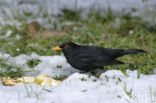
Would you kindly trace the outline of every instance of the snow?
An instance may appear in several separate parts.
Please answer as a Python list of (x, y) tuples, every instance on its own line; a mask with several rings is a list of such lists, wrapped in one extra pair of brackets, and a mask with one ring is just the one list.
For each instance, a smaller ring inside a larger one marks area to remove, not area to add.
[[(129, 77), (124, 76), (121, 72), (122, 71), (115, 70), (111, 70), (102, 74), (100, 78), (95, 82), (92, 81), (96, 78), (92, 77), (90, 78), (89, 79), (87, 75), (81, 74), (76, 73), (71, 76), (58, 87), (54, 90), (52, 91), (56, 93), (53, 95), (54, 100), (56, 100), (56, 103), (60, 103), (60, 101), (63, 101), (63, 103), (103, 103), (128, 103), (127, 100), (130, 102), (134, 103), (147, 103), (150, 101), (135, 101), (132, 99), (127, 95), (126, 94), (124, 90), (124, 85), (128, 86), (127, 87), (127, 91), (129, 91), (131, 89), (132, 89), (132, 93), (137, 96), (139, 92), (141, 96), (142, 95), (145, 94), (149, 96), (149, 92), (150, 92), (149, 88), (151, 88), (155, 93), (156, 91), (156, 84), (154, 84), (152, 83), (156, 81), (156, 78), (155, 80), (156, 75), (152, 75), (148, 76), (142, 75), (142, 78), (138, 79), (137, 78), (137, 72), (135, 71), (127, 71), (129, 75)], [(83, 77), (87, 79), (87, 81), (82, 81), (79, 79)], [(105, 78), (105, 74), (106, 75), (109, 77), (108, 82)], [(118, 81), (118, 78), (122, 79), (121, 80), (121, 82)], [(123, 98), (118, 98), (117, 96), (119, 95)], [(139, 98), (136, 97), (136, 100), (139, 100)], [(66, 95), (68, 95), (67, 99), (66, 96)], [(74, 96), (74, 97), (72, 96), (73, 94)]]
[[(52, 28), (56, 27), (52, 24), (58, 24), (58, 29), (60, 29), (59, 25), (61, 24), (54, 15), (61, 14), (61, 9), (65, 8), (74, 10), (79, 9), (77, 10), (83, 9), (82, 16), (83, 17), (87, 17), (83, 15), (85, 15), (89, 12), (91, 8), (95, 8), (97, 10), (105, 10), (111, 7), (112, 11), (117, 14), (118, 14), (118, 12), (126, 13), (130, 11), (133, 8), (137, 9), (137, 11), (132, 13), (132, 15), (136, 15), (146, 19), (144, 20), (152, 21), (152, 23), (155, 23), (156, 21), (154, 14), (152, 11), (155, 11), (156, 0), (148, 0), (144, 2), (141, 1), (143, 0), (58, 0), (60, 1), (56, 0), (0, 0), (0, 25), (5, 25), (7, 24), (16, 26), (19, 29), (23, 22), (24, 23), (29, 23), (33, 21), (37, 21), (40, 24), (45, 28)], [(24, 13), (24, 12), (28, 12), (34, 14), (30, 16), (26, 16)], [(16, 18), (25, 19), (19, 22)], [(49, 16), (45, 18), (45, 15)], [(16, 16), (19, 15), (19, 17)], [(7, 3), (8, 5), (5, 4)]]
[[(26, 87), (23, 85), (21, 85), (17, 87), (7, 87), (1, 86), (0, 91), (1, 89), (0, 96), (1, 103), (50, 103), (51, 99), (47, 96), (49, 95), (46, 95), (47, 92), (42, 89), (44, 88), (36, 85), (26, 85)], [(40, 98), (40, 100), (37, 99)], [(40, 102), (37, 102), (38, 101)]]
[[(54, 77), (62, 75), (69, 75), (75, 72), (79, 72), (79, 70), (72, 68), (66, 61), (65, 57), (63, 56), (40, 56), (34, 53), (33, 53), (30, 55), (24, 55), (24, 54), (14, 57), (12, 57), (8, 54), (4, 54), (0, 53), (0, 58), (2, 58), (7, 61), (5, 62), (8, 64), (14, 65), (22, 68), (24, 71), (29, 70), (33, 70), (33, 72), (29, 73), (29, 72), (25, 75), (32, 76), (36, 76), (42, 73), (43, 74), (44, 74), (48, 76)], [(33, 69), (28, 67), (27, 62), (30, 60), (40, 60), (41, 62), (34, 68)], [(62, 68), (57, 68), (57, 66), (62, 66)]]
[[(150, 75), (145, 75), (141, 74), (140, 79), (137, 79), (137, 71), (131, 71), (127, 70), (127, 72), (129, 76), (128, 77), (124, 75), (121, 71), (117, 70), (109, 70), (101, 75), (99, 79), (96, 78), (92, 76), (90, 77), (86, 74), (75, 73), (73, 74), (60, 84), (61, 85), (50, 87), (41, 87), (33, 84), (25, 85), (21, 85), (17, 87), (9, 87), (1, 86), (0, 91), (0, 95), (1, 103), (32, 103), (156, 103), (156, 74)], [(129, 97), (126, 93), (126, 91), (129, 92), (132, 88), (132, 98)], [(81, 78), (85, 78), (86, 80), (87, 81), (82, 81)], [(108, 76), (108, 80), (106, 80), (106, 76)], [(119, 77), (121, 80), (120, 82), (118, 79)]]
[[(34, 9), (35, 11), (35, 6), (39, 4), (41, 5), (45, 5), (45, 3), (47, 7), (45, 7), (42, 9), (50, 8), (52, 9), (48, 9), (48, 12), (51, 13), (53, 12), (54, 14), (58, 13), (59, 9), (66, 8), (71, 9), (75, 9), (77, 6), (77, 9), (86, 9), (94, 7), (97, 9), (103, 8), (105, 9), (109, 7), (111, 7), (113, 10), (120, 11), (123, 9), (128, 8), (128, 9), (133, 8), (141, 9), (146, 6), (150, 6), (148, 7), (152, 8), (156, 2), (155, 0), (150, 0), (143, 2), (141, 1), (143, 0), (117, 0), (119, 1), (113, 0), (105, 0), (107, 1), (103, 0), (58, 0), (60, 1), (56, 0), (46, 0), (48, 1), (41, 0), (15, 0), (17, 1), (7, 0), (8, 1), (4, 0), (7, 2), (11, 4), (13, 4), (17, 6), (20, 4), (18, 3), (22, 1), (21, 5), (27, 4), (26, 5), (28, 8), (33, 5), (34, 6), (30, 8), (34, 8), (33, 11)], [(5, 1), (3, 0), (0, 1), (4, 1), (2, 3)], [(44, 3), (42, 2), (44, 1)]]
[(12, 31), (10, 30), (8, 30), (6, 34), (7, 35), (1, 36), (0, 35), (0, 39), (5, 39), (9, 37), (10, 36), (11, 36)]

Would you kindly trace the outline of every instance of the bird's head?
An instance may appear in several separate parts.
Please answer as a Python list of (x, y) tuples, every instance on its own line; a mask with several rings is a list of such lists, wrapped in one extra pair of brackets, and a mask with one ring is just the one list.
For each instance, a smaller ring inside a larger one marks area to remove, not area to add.
[(80, 46), (76, 44), (71, 42), (65, 42), (63, 43), (59, 46), (54, 47), (53, 50), (59, 51), (63, 51), (64, 53), (67, 52), (72, 51), (72, 50), (77, 48), (78, 47)]

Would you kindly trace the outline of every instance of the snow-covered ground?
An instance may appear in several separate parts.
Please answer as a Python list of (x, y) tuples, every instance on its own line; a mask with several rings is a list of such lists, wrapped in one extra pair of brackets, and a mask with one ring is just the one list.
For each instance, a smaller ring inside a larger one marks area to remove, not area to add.
[[(151, 76), (141, 75), (141, 79), (137, 79), (137, 72), (135, 71), (127, 71), (129, 76), (129, 77), (124, 76), (120, 71), (114, 70), (109, 71), (105, 72), (107, 73), (103, 73), (99, 80), (93, 77), (88, 78), (88, 75), (83, 74), (75, 73), (68, 78), (67, 80), (63, 81), (60, 85), (53, 87), (42, 87), (35, 85), (21, 85), (17, 87), (7, 87), (1, 86), (0, 90), (1, 92), (0, 93), (1, 103), (156, 103), (156, 83), (155, 85), (156, 79), (156, 75), (149, 75)], [(86, 81), (81, 81), (82, 77), (86, 79)], [(120, 77), (121, 81), (119, 79)], [(105, 78), (107, 77), (108, 79)]]
[[(8, 64), (20, 67), (25, 71), (29, 70), (33, 70), (33, 72), (29, 72), (25, 75), (32, 76), (36, 76), (40, 74), (44, 74), (48, 76), (54, 77), (62, 75), (69, 75), (75, 72), (79, 72), (79, 70), (77, 70), (71, 67), (66, 61), (65, 57), (63, 56), (40, 56), (34, 53), (33, 53), (30, 55), (24, 55), (24, 54), (19, 56), (13, 57), (12, 57), (8, 54), (4, 54), (0, 53), (0, 58), (3, 58), (6, 62)], [(27, 64), (28, 61), (33, 59), (34, 60), (39, 60), (41, 61), (37, 66), (33, 68), (29, 68), (29, 66)], [(57, 68), (57, 66), (62, 66), (62, 68)], [(2, 69), (4, 68), (0, 68), (0, 70)]]
[[(1, 53), (0, 56), (2, 58), (7, 58), (7, 62), (24, 68), (24, 69), (28, 69), (26, 62), (31, 59), (38, 59), (42, 61), (33, 69), (41, 71), (36, 74), (37, 73), (30, 73), (26, 75), (37, 75), (38, 73), (42, 73), (50, 76), (63, 75), (70, 75), (67, 79), (63, 81), (60, 85), (51, 87), (44, 87), (38, 86), (34, 84), (25, 85), (21, 85), (16, 87), (2, 86), (2, 83), (0, 86), (0, 97), (1, 103), (156, 103), (156, 74), (150, 75), (145, 75), (141, 74), (139, 80), (137, 77), (138, 75), (136, 70), (134, 71), (127, 70), (127, 72), (128, 76), (124, 75), (121, 71), (117, 70), (110, 70), (102, 74), (99, 79), (96, 78), (92, 76), (91, 77), (86, 74), (82, 74), (78, 73), (78, 71), (73, 68), (68, 64), (63, 56), (38, 56), (37, 54), (33, 53), (30, 55), (22, 55), (15, 57), (11, 57), (10, 55)], [(60, 69), (57, 68), (57, 64), (63, 67)]]
[[(65, 8), (74, 10), (81, 9), (83, 10), (82, 14), (84, 16), (81, 17), (85, 17), (83, 14), (87, 14), (90, 10), (92, 8), (93, 10), (93, 8), (97, 10), (105, 10), (109, 8), (110, 7), (114, 13), (119, 12), (126, 13), (135, 9), (136, 9), (136, 12), (133, 12), (132, 15), (136, 15), (141, 17), (145, 19), (145, 20), (152, 21), (151, 23), (156, 23), (155, 15), (154, 15), (153, 11), (155, 11), (156, 4), (156, 0), (0, 0), (0, 24), (10, 24), (15, 25), (18, 27), (23, 22), (29, 23), (33, 21), (37, 21), (43, 26), (46, 28), (53, 28), (53, 23), (55, 23), (59, 24), (59, 22), (55, 17), (51, 17), (56, 14), (62, 14), (61, 9)], [(22, 14), (20, 15), (23, 19), (23, 17), (27, 20), (18, 22), (17, 20), (11, 19), (15, 17), (16, 18), (18, 14)], [(31, 16), (27, 17), (23, 16), (26, 15), (22, 12), (31, 12), (34, 14)], [(4, 15), (8, 15), (8, 17), (7, 18), (3, 18)], [(47, 15), (50, 16), (46, 18), (43, 16)]]
[[(76, 9), (74, 8), (81, 9), (89, 9), (93, 7), (97, 9), (108, 9), (106, 8), (110, 7), (113, 9), (111, 10), (120, 11), (124, 9), (129, 9), (133, 8), (140, 9), (140, 10), (145, 7), (148, 7), (152, 9), (156, 4), (156, 1), (154, 0), (117, 0), (119, 1), (113, 0), (58, 0), (60, 1), (56, 0), (25, 0), (0, 0), (0, 3), (5, 4), (5, 2), (6, 2), (10, 4), (14, 4), (16, 6), (21, 6), (19, 5), (27, 4), (27, 7), (33, 6), (35, 7), (31, 7), (31, 8), (35, 8), (36, 5), (40, 4), (44, 2), (45, 4), (42, 5), (46, 5), (46, 8), (49, 8), (49, 12), (57, 13), (58, 11), (58, 9), (66, 8), (71, 9)], [(34, 9), (33, 10), (34, 12)]]

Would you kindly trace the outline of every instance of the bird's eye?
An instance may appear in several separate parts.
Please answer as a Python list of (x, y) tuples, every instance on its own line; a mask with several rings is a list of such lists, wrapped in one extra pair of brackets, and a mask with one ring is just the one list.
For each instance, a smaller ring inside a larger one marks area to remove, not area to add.
[(67, 45), (63, 48), (68, 49), (70, 47)]

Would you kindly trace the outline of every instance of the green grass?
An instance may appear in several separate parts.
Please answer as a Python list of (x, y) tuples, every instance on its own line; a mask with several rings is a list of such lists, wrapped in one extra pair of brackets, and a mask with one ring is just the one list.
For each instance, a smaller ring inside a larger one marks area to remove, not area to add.
[[(128, 69), (133, 70), (139, 70), (138, 75), (139, 79), (139, 73), (151, 74), (154, 67), (156, 67), (156, 62), (155, 64), (156, 58), (156, 25), (148, 26), (150, 23), (142, 20), (140, 17), (132, 17), (131, 14), (132, 13), (114, 15), (110, 9), (107, 11), (97, 11), (91, 10), (89, 14), (83, 19), (80, 14), (83, 11), (75, 11), (63, 9), (63, 14), (65, 15), (56, 16), (59, 22), (58, 24), (54, 23), (55, 27), (51, 30), (58, 30), (57, 26), (61, 28), (61, 31), (65, 31), (67, 35), (65, 35), (60, 38), (53, 37), (45, 39), (41, 38), (34, 39), (30, 38), (31, 34), (28, 33), (26, 29), (26, 23), (21, 21), (26, 21), (30, 17), (32, 17), (31, 12), (24, 12), (24, 17), (17, 11), (16, 13), (19, 15), (14, 16), (14, 19), (22, 23), (22, 24), (19, 30), (13, 25), (9, 25), (1, 26), (3, 31), (1, 31), (0, 35), (5, 35), (8, 29), (13, 31), (11, 36), (6, 39), (0, 39), (0, 47), (4, 52), (9, 54), (12, 56), (17, 56), (21, 54), (30, 54), (34, 52), (40, 55), (46, 56), (59, 55), (62, 53), (58, 52), (52, 50), (53, 47), (67, 41), (70, 41), (84, 45), (92, 44), (93, 45), (107, 48), (128, 49), (143, 49), (148, 53), (144, 54), (132, 55), (124, 56), (118, 59), (125, 62), (127, 64), (115, 66), (108, 66), (108, 69), (116, 69), (124, 71)], [(72, 20), (75, 24), (67, 25), (59, 25), (60, 22), (67, 22)], [(32, 68), (36, 66), (36, 62), (30, 61), (28, 62)], [(17, 33), (22, 39), (16, 40), (15, 39)], [(52, 16), (48, 14), (44, 14), (48, 19)], [(33, 16), (35, 18), (43, 12), (40, 11), (37, 15)], [(37, 46), (31, 46), (31, 44), (37, 44)], [(2, 76), (4, 74), (0, 74)]]
[(40, 63), (40, 60), (38, 59), (34, 60), (36, 59), (32, 59), (28, 61), (27, 62), (27, 63), (30, 68), (34, 68), (36, 66)]

